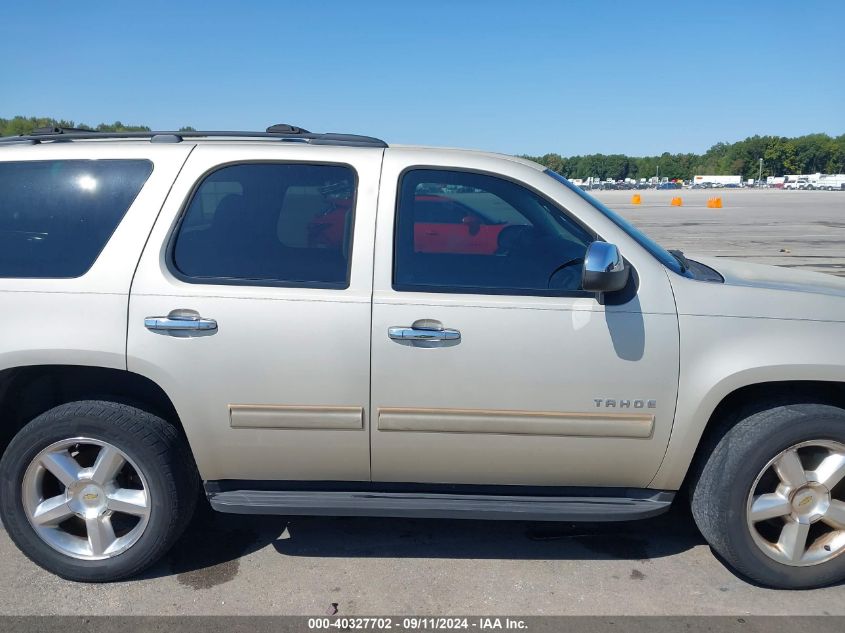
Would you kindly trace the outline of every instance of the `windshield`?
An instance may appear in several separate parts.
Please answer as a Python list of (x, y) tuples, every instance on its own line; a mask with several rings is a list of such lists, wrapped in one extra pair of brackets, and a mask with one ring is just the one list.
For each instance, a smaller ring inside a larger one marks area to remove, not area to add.
[(625, 232), (669, 269), (678, 274), (689, 276), (685, 266), (681, 261), (648, 236), (619, 215), (556, 172), (548, 169), (544, 172), (577, 194), (614, 223)]

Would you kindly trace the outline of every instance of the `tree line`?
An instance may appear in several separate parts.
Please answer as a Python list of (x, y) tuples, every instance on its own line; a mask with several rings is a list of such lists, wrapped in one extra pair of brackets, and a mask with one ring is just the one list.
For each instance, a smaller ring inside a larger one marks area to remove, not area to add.
[(597, 177), (602, 179), (649, 178), (658, 174), (663, 178), (690, 180), (696, 174), (719, 175), (742, 175), (744, 179), (757, 178), (760, 173), (760, 159), (762, 158), (762, 177), (790, 174), (845, 173), (845, 134), (835, 137), (824, 134), (812, 134), (793, 138), (773, 136), (753, 136), (734, 143), (717, 143), (703, 154), (687, 153), (671, 154), (667, 152), (659, 156), (633, 157), (620, 154), (605, 155), (599, 154), (565, 157), (555, 153), (527, 157), (569, 178)]
[[(760, 171), (760, 159), (763, 159), (762, 176), (781, 176), (785, 174), (845, 173), (845, 134), (835, 137), (824, 134), (812, 134), (793, 138), (773, 136), (755, 136), (733, 143), (717, 143), (703, 154), (687, 153), (671, 154), (667, 152), (659, 156), (633, 157), (621, 154), (595, 154), (565, 157), (554, 152), (540, 156), (525, 156), (569, 178), (597, 177), (602, 179), (649, 178), (658, 174), (662, 177), (689, 180), (696, 174), (729, 175), (741, 174), (745, 178), (757, 178)], [(68, 120), (39, 117), (16, 116), (10, 119), (0, 118), (0, 136), (26, 134), (39, 127), (68, 127), (109, 132), (132, 131), (150, 131), (149, 127), (141, 125), (126, 125), (119, 121), (110, 124), (102, 123), (94, 127)], [(191, 126), (183, 126), (179, 131), (193, 131)]]
[[(84, 123), (77, 123), (71, 120), (57, 119), (46, 117), (30, 117), (16, 116), (10, 119), (0, 117), (0, 136), (13, 136), (30, 133), (37, 128), (50, 127), (75, 128), (85, 130), (105, 132), (144, 132), (151, 131), (150, 127), (142, 125), (126, 125), (119, 121), (112, 123), (101, 123), (95, 126), (91, 126)], [(183, 126), (178, 131), (195, 131), (191, 126)]]

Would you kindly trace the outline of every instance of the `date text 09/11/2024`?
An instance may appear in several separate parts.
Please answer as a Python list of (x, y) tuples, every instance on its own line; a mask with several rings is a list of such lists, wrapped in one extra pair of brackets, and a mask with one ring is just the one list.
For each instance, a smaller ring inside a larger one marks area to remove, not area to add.
[(364, 617), (344, 617), (336, 618), (326, 617), (308, 618), (308, 630), (332, 629), (393, 630), (468, 630), (472, 629), (483, 630), (524, 630), (528, 628), (528, 624), (524, 619), (505, 617), (479, 617), (475, 618), (459, 617), (404, 617), (400, 620), (389, 616), (376, 618)]

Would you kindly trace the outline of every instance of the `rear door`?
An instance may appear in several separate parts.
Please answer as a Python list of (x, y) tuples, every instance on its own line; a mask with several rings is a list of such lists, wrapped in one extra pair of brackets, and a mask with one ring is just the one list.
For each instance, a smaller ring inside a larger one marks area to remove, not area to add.
[(370, 310), (373, 236), (382, 150), (264, 143), (234, 145), (221, 143), (198, 146), (189, 158), (166, 203), (138, 267), (131, 293), (128, 340), (128, 368), (154, 380), (171, 396), (187, 433), (204, 480), (368, 480), (370, 472), (368, 427)]

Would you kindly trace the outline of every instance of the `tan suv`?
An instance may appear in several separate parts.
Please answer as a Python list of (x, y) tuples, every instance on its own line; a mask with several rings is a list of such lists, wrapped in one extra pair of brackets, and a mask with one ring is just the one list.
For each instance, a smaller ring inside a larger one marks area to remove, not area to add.
[(66, 578), (99, 582), (134, 575), (166, 553), (190, 518), (201, 485), (215, 510), (242, 513), (411, 516), (544, 520), (613, 520), (651, 517), (666, 510), (679, 490), (688, 489), (696, 522), (714, 549), (743, 575), (776, 587), (813, 587), (845, 579), (845, 320), (845, 281), (834, 277), (669, 252), (562, 177), (524, 159), (469, 151), (392, 146), (370, 137), (315, 133), (281, 124), (264, 133), (214, 132), (111, 134), (55, 129), (0, 140), (0, 417), (4, 452), (0, 468), (0, 514), (11, 537), (34, 562)]

